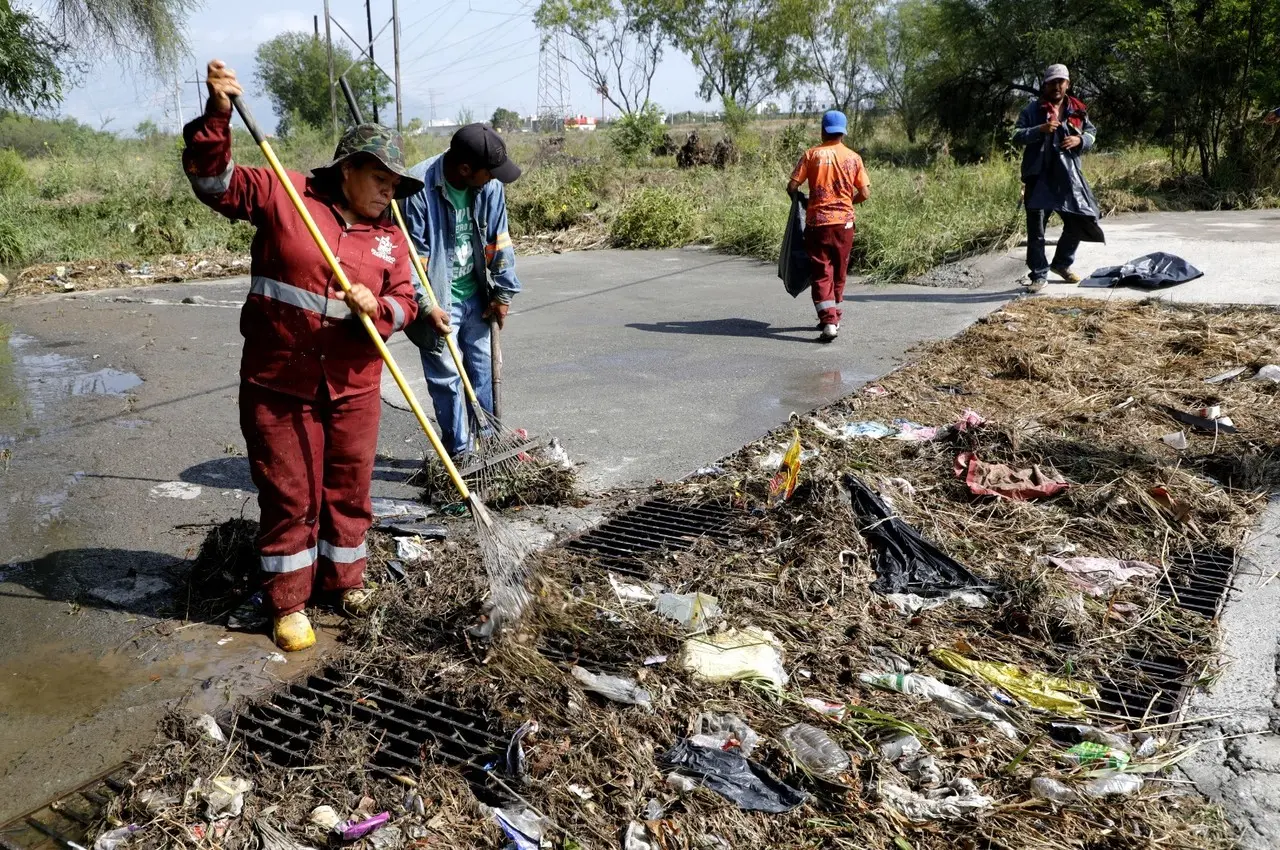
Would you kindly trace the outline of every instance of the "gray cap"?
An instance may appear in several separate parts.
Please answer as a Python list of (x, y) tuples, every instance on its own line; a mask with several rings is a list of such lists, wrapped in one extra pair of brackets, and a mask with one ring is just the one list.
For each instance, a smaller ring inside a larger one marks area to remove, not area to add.
[(1058, 79), (1070, 81), (1068, 68), (1063, 64), (1051, 64), (1044, 70), (1043, 79), (1044, 84)]

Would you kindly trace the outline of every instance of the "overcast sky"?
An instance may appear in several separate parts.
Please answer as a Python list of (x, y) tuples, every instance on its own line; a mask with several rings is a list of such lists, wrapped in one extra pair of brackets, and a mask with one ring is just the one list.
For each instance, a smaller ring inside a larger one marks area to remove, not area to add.
[[(478, 120), (487, 120), (499, 105), (528, 116), (537, 109), (539, 35), (531, 19), (538, 0), (425, 0), (400, 2), (404, 120), (431, 117), (433, 94), (436, 119), (452, 119), (466, 106)], [(244, 79), (254, 109), (265, 124), (270, 118), (269, 105), (253, 80), (255, 50), (259, 44), (285, 31), (313, 31), (313, 15), (319, 15), (323, 35), (323, 0), (284, 0), (265, 13), (263, 0), (223, 0), (192, 15), (187, 39), (193, 54), (177, 83), (133, 73), (113, 60), (100, 61), (81, 84), (67, 94), (60, 111), (90, 125), (127, 133), (148, 118), (169, 129), (201, 107), (204, 94), (193, 81), (210, 57), (225, 59)], [(697, 75), (685, 56), (669, 49), (655, 77), (652, 98), (668, 111), (705, 107), (696, 94)], [(356, 0), (331, 0), (331, 15), (358, 39), (367, 35), (363, 3)], [(600, 115), (600, 98), (577, 72), (567, 65), (572, 107), (581, 114)], [(375, 42), (375, 58), (391, 73), (393, 39), (389, 26)], [(391, 17), (391, 0), (372, 0), (375, 34)], [(334, 27), (334, 43), (346, 38)]]

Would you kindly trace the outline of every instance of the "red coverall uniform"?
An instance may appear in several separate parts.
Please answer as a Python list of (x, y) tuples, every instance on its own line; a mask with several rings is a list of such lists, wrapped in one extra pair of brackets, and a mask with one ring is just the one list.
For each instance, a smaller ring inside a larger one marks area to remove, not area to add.
[(812, 297), (820, 322), (839, 326), (842, 319), (842, 305), (848, 267), (855, 234), (855, 205), (865, 199), (870, 182), (860, 156), (837, 140), (825, 142), (806, 151), (793, 171), (792, 180), (798, 183), (809, 182), (810, 194), (806, 212), (805, 247), (810, 259), (811, 287)]
[[(258, 544), (265, 592), (277, 618), (302, 610), (314, 592), (337, 592), (362, 586), (366, 555), (365, 537), (372, 520), (370, 489), (379, 425), (382, 364), (375, 347), (346, 304), (340, 286), (272, 170), (234, 165), (231, 156), (230, 113), (224, 116), (201, 116), (184, 127), (183, 166), (200, 201), (229, 218), (248, 221), (258, 228), (251, 247), (251, 287), (239, 321), (244, 343), (241, 365), (240, 420), (262, 516)], [(384, 340), (413, 320), (417, 311), (405, 238), (387, 218), (377, 223), (347, 225), (331, 198), (323, 196), (315, 178), (289, 172), (289, 176), (350, 282), (364, 284), (380, 302), (374, 323)]]

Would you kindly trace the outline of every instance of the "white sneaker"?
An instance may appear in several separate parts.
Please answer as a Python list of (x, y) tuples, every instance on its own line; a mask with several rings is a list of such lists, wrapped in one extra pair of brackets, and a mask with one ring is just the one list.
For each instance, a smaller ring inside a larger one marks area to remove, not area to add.
[(839, 326), (835, 324), (824, 324), (821, 329), (820, 336), (823, 341), (831, 341), (836, 339), (838, 335)]

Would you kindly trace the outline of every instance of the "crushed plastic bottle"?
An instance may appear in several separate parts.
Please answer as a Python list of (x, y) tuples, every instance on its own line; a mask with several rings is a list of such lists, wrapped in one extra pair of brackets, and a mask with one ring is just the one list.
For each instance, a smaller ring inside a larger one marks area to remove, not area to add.
[(1037, 777), (1031, 780), (1030, 788), (1033, 795), (1059, 804), (1066, 804), (1076, 801), (1077, 795), (1071, 788), (1058, 780), (1048, 777)]
[(834, 776), (849, 768), (850, 758), (830, 736), (820, 729), (805, 723), (798, 723), (783, 730), (780, 735), (788, 749), (796, 760), (812, 773), (823, 776)]
[(1155, 754), (1159, 746), (1159, 740), (1154, 736), (1148, 733), (1139, 732), (1134, 734), (1133, 738), (1135, 745), (1134, 756), (1138, 758), (1147, 758)]
[(905, 756), (910, 756), (920, 752), (922, 748), (921, 742), (913, 735), (903, 735), (880, 744), (881, 754), (889, 761), (896, 762)]
[(593, 673), (575, 665), (570, 671), (572, 676), (581, 683), (585, 690), (591, 691), (616, 702), (640, 706), (648, 711), (653, 712), (651, 695), (635, 681), (615, 676)]
[(1120, 796), (1135, 793), (1142, 787), (1143, 781), (1141, 777), (1134, 774), (1118, 772), (1113, 772), (1092, 780), (1084, 785), (1085, 794), (1095, 797)]

